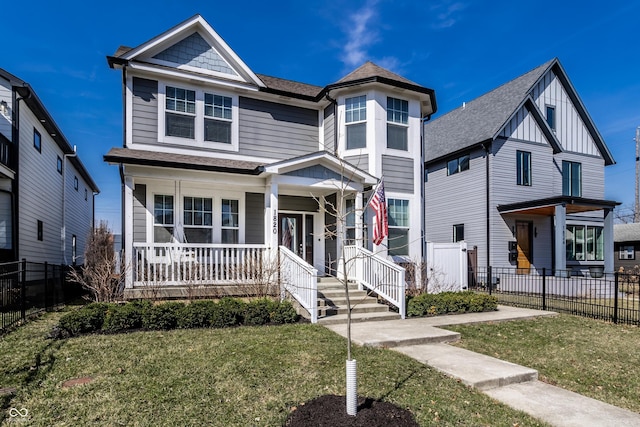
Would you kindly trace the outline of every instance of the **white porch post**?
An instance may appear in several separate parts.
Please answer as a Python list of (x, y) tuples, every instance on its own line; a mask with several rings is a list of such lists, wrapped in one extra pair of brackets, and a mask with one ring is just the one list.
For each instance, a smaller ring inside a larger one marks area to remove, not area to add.
[(556, 275), (564, 275), (566, 268), (566, 243), (565, 239), (566, 237), (566, 208), (564, 204), (555, 206), (555, 213), (554, 217), (555, 229), (555, 240), (554, 238), (555, 246), (555, 263)]
[(125, 288), (133, 288), (133, 219), (133, 195), (134, 181), (132, 176), (125, 176), (124, 179), (124, 232), (124, 247), (124, 263), (122, 267), (125, 272)]
[(604, 231), (603, 229), (604, 237), (604, 273), (614, 273), (614, 255), (613, 216), (613, 209), (609, 208), (604, 210)]
[(361, 190), (356, 193), (355, 204), (355, 233), (356, 245), (364, 247), (365, 246), (363, 230), (363, 218), (364, 214), (363, 203), (363, 194)]
[(277, 250), (279, 244), (278, 239), (278, 230), (279, 226), (278, 221), (278, 184), (272, 180), (266, 185), (265, 198), (265, 230), (264, 243), (272, 250)]

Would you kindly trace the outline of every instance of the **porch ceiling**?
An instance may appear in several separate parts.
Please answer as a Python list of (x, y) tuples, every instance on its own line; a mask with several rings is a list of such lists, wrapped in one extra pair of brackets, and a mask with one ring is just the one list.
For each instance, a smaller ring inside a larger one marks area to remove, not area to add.
[(504, 205), (499, 205), (497, 208), (501, 214), (511, 213), (550, 216), (555, 215), (555, 207), (559, 205), (564, 205), (566, 209), (566, 214), (594, 211), (605, 209), (612, 209), (621, 203), (615, 201), (566, 196), (557, 196), (557, 197), (528, 201)]

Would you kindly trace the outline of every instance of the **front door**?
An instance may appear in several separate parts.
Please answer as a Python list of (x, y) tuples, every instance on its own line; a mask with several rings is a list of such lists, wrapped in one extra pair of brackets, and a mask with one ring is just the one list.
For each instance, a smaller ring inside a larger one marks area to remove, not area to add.
[(311, 265), (314, 265), (313, 252), (313, 215), (305, 214), (299, 214), (279, 213), (279, 244), (286, 247)]
[(532, 255), (532, 223), (528, 222), (518, 221), (516, 224), (517, 257), (517, 274), (529, 274), (530, 272)]

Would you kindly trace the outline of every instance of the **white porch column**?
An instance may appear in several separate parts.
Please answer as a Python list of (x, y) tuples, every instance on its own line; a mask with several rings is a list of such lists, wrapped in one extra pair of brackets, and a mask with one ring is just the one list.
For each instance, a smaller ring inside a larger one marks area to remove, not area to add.
[(355, 233), (356, 245), (363, 247), (365, 246), (363, 231), (363, 218), (364, 214), (363, 205), (363, 192), (359, 190), (356, 194), (355, 203)]
[(266, 185), (265, 198), (265, 230), (264, 243), (271, 249), (277, 249), (279, 244), (278, 239), (278, 230), (279, 226), (278, 221), (278, 186), (276, 182), (271, 181)]
[(124, 176), (124, 204), (123, 208), (124, 232), (123, 241), (124, 257), (124, 261), (121, 267), (125, 272), (125, 288), (133, 288), (133, 219), (133, 197), (134, 181), (132, 176)]
[(556, 275), (565, 274), (566, 266), (566, 208), (564, 204), (560, 205), (556, 205), (554, 218), (555, 230), (554, 243), (555, 241), (555, 263)]
[(613, 226), (614, 220), (613, 209), (608, 208), (604, 210), (604, 231), (603, 229), (604, 237), (604, 273), (614, 273), (614, 235)]

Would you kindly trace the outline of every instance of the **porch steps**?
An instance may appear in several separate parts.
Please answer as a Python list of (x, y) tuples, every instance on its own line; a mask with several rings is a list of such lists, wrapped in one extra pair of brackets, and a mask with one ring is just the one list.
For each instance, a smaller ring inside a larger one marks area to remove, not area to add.
[[(347, 301), (344, 286), (340, 281), (332, 277), (324, 277), (318, 279), (318, 322), (325, 325), (330, 324), (339, 324), (346, 323), (348, 310)], [(391, 311), (387, 305), (379, 303), (376, 297), (368, 295), (367, 291), (358, 289), (356, 284), (348, 283), (350, 301), (353, 308), (351, 318), (352, 323), (358, 322), (399, 319), (401, 315)]]

